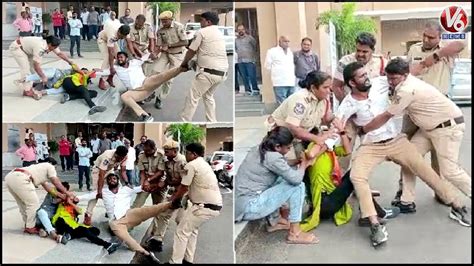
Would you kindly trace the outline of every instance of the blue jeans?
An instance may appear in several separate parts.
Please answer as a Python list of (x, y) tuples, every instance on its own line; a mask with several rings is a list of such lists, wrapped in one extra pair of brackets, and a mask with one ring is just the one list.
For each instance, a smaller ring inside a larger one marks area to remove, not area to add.
[(256, 64), (254, 63), (237, 63), (237, 66), (245, 87), (245, 91), (248, 92), (259, 92), (259, 89), (257, 84), (256, 75)]
[(37, 213), (37, 217), (40, 221), (43, 226), (48, 233), (49, 234), (53, 231), (55, 230), (53, 226), (46, 210), (42, 209), (38, 209)]
[(128, 179), (128, 182), (133, 185), (135, 185), (135, 170), (126, 170), (126, 174)]
[(123, 39), (122, 39), (118, 40), (119, 51), (120, 50), (122, 52), (126, 52), (126, 41)]
[(88, 39), (92, 39), (92, 38), (94, 35), (97, 40), (98, 36), (98, 25), (88, 25)]
[(280, 104), (287, 98), (295, 92), (295, 90), (294, 86), (275, 86), (273, 87), (277, 103)]
[(263, 218), (278, 210), (283, 204), (288, 202), (290, 211), (289, 218), (289, 223), (299, 223), (302, 219), (302, 211), (304, 203), (305, 193), (305, 186), (303, 182), (295, 186), (290, 184), (281, 178), (274, 186), (264, 191), (255, 198), (249, 201), (244, 213), (243, 220), (255, 220)]

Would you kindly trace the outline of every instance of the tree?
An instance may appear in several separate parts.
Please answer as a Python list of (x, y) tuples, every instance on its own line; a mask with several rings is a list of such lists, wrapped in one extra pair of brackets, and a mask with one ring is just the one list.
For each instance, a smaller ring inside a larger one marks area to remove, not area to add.
[(153, 10), (153, 17), (156, 18), (158, 14), (158, 12), (161, 13), (165, 11), (170, 11), (175, 15), (180, 9), (180, 3), (178, 2), (165, 2), (153, 1), (149, 1), (151, 2), (147, 2), (152, 6)]
[[(171, 135), (175, 141), (180, 140), (181, 151), (187, 145), (194, 142), (201, 142), (205, 136), (205, 130), (198, 125), (194, 125), (189, 123), (185, 123), (183, 124), (173, 124), (168, 127), (166, 133)], [(178, 139), (178, 134), (180, 136)]]
[(354, 15), (356, 8), (356, 3), (353, 2), (349, 3), (343, 3), (341, 11), (334, 11), (334, 10), (323, 12), (317, 20), (316, 25), (316, 30), (322, 25), (329, 25), (330, 21), (335, 25), (337, 47), (339, 58), (354, 51), (355, 49), (355, 40), (357, 35), (362, 32), (376, 33), (376, 28), (375, 23), (372, 18)]

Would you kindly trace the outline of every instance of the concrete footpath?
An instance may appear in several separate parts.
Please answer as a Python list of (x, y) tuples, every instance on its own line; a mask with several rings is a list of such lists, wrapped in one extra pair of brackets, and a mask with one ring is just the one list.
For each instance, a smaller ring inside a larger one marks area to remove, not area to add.
[[(371, 245), (369, 239), (370, 229), (357, 226), (357, 221), (359, 217), (358, 203), (355, 203), (354, 214), (352, 219), (348, 224), (337, 227), (332, 221), (323, 221), (313, 232), (320, 238), (320, 243), (315, 245), (290, 245), (285, 242), (286, 232), (266, 233), (265, 225), (261, 220), (235, 224), (234, 234), (236, 258), (236, 263), (389, 263), (471, 263), (471, 228), (463, 227), (448, 217), (450, 208), (440, 205), (434, 200), (432, 190), (421, 181), (417, 181), (416, 198), (417, 212), (414, 214), (402, 214), (398, 217), (388, 222), (387, 227), (389, 234), (389, 239), (386, 246), (376, 250)], [(257, 145), (265, 135), (263, 124), (265, 117), (237, 117), (235, 123), (235, 153), (236, 167), (239, 167), (250, 147)], [(378, 200), (382, 206), (389, 206), (397, 189), (400, 167), (392, 162), (385, 162), (375, 168), (370, 179), (371, 188), (381, 191), (382, 195)], [(470, 174), (471, 170), (471, 107), (462, 107), (466, 123), (466, 130), (461, 148), (459, 161), (462, 167)], [(470, 199), (462, 196), (467, 206), (471, 209), (472, 203)], [(429, 156), (425, 159), (429, 162)]]

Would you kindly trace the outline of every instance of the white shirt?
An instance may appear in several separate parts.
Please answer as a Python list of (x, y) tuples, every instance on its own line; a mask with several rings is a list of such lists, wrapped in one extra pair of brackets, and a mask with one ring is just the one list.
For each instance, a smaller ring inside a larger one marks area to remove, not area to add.
[(77, 137), (75, 140), (75, 145), (79, 147), (80, 145), (81, 147), (82, 138), (81, 137)]
[(34, 20), (34, 24), (37, 26), (41, 26), (42, 22), (42, 20), (43, 19), (34, 17), (33, 20)]
[(83, 27), (82, 22), (78, 19), (77, 18), (75, 19), (72, 18), (68, 20), (68, 22), (70, 26), (70, 36), (81, 36), (81, 28)]
[(149, 53), (142, 56), (141, 60), (137, 59), (130, 59), (128, 69), (117, 65), (115, 67), (116, 73), (118, 77), (127, 89), (136, 89), (142, 86), (145, 79), (146, 78), (143, 71), (142, 65), (148, 58), (150, 55)]
[(100, 140), (98, 139), (93, 139), (89, 142), (91, 143), (93, 153), (99, 153), (99, 146)]
[[(372, 85), (368, 95), (368, 99), (364, 100), (357, 100), (353, 98), (351, 94), (348, 94), (341, 103), (335, 115), (345, 121), (355, 114), (355, 117), (351, 118), (357, 126), (364, 126), (370, 122), (374, 118), (378, 115), (386, 111), (390, 104), (388, 95), (389, 91), (389, 85), (385, 76), (375, 78), (371, 79)], [(400, 132), (399, 128), (397, 127), (393, 118), (392, 118), (379, 128), (368, 133), (362, 137), (361, 142), (363, 144), (368, 144), (396, 137)]]
[(129, 147), (128, 152), (126, 163), (126, 170), (133, 170), (135, 166), (136, 154), (136, 152), (134, 148), (133, 147)]
[(130, 208), (132, 198), (132, 194), (133, 195), (142, 191), (141, 186), (137, 186), (132, 189), (127, 186), (121, 186), (116, 194), (110, 191), (108, 187), (102, 190), (102, 197), (107, 214), (110, 220), (115, 218), (117, 220), (123, 217)]
[[(104, 21), (104, 28), (107, 24), (107, 26), (117, 27), (115, 28), (120, 28), (121, 24), (122, 25), (119, 20), (120, 19), (113, 19), (115, 20), (109, 19), (107, 19), (105, 23)], [(111, 25), (108, 25), (109, 24)]]
[(293, 54), (288, 47), (285, 55), (284, 49), (279, 46), (268, 49), (265, 62), (265, 68), (271, 71), (271, 77), (273, 86), (295, 86), (295, 68), (294, 63)]
[(85, 12), (84, 14), (84, 12), (80, 14), (80, 16), (82, 20), (83, 25), (88, 25), (88, 20), (89, 12)]

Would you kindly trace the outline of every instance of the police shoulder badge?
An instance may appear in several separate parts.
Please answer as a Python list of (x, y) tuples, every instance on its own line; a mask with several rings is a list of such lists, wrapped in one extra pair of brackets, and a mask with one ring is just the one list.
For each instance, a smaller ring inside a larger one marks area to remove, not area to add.
[(303, 114), (305, 110), (305, 106), (301, 103), (296, 103), (295, 107), (294, 108), (294, 113), (298, 115), (302, 115)]
[(104, 159), (103, 163), (105, 166), (109, 165), (109, 160), (108, 159)]

